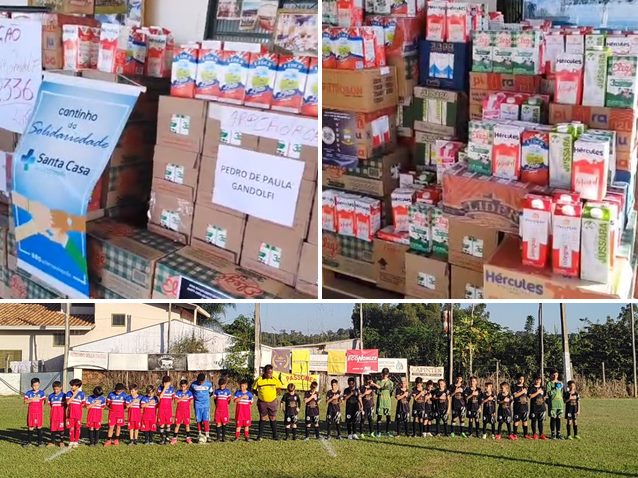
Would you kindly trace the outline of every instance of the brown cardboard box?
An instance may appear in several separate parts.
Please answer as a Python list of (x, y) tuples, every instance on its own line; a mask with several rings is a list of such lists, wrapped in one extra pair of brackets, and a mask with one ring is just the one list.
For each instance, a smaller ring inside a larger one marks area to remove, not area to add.
[(296, 284), (296, 289), (313, 297), (318, 297), (318, 246), (310, 243), (303, 243)]
[(152, 175), (152, 162), (145, 161), (116, 166), (114, 164), (105, 170), (103, 186), (104, 207), (108, 208), (120, 206), (145, 204), (148, 201)]
[(142, 162), (150, 162), (153, 160), (154, 150), (154, 145), (145, 145), (140, 150), (134, 151), (129, 151), (125, 148), (120, 147), (116, 147), (113, 152), (110, 159), (109, 166), (122, 166)]
[(289, 285), (294, 286), (304, 239), (290, 229), (257, 219), (249, 217), (246, 228), (240, 263), (242, 267), (251, 270)]
[(322, 69), (323, 108), (364, 113), (371, 112), (388, 107), (397, 106), (398, 102), (396, 71), (395, 67), (383, 67), (371, 69), (360, 70)]
[(153, 161), (153, 177), (156, 182), (165, 182), (182, 186), (189, 189), (191, 198), (189, 202), (194, 202), (196, 197), (196, 192), (199, 176), (199, 169), (201, 157), (198, 153), (189, 152), (175, 149), (159, 145), (155, 146), (155, 153)]
[(479, 272), (483, 272), (483, 264), (487, 262), (497, 248), (500, 241), (501, 235), (498, 230), (477, 225), (474, 221), (454, 216), (449, 216), (449, 263)]
[(397, 72), (397, 90), (399, 98), (406, 98), (411, 96), (414, 87), (418, 85), (418, 77), (419, 73), (418, 66), (418, 52), (412, 51), (414, 52), (393, 54), (387, 56), (387, 61), (388, 65), (395, 67)]
[(19, 138), (17, 134), (0, 128), (0, 151), (9, 152), (14, 152)]
[(552, 273), (550, 267), (542, 270), (521, 264), (521, 241), (519, 237), (513, 236), (507, 236), (489, 261), (484, 267), (484, 284), (485, 298), (496, 299), (569, 299), (627, 299), (631, 297), (632, 289), (632, 267), (626, 258), (617, 257), (615, 262), (610, 281), (606, 284), (596, 283), (575, 278), (570, 278)]
[(405, 257), (405, 253), (409, 250), (409, 246), (374, 238), (373, 249), (373, 256), (375, 267), (375, 274), (377, 287), (384, 289), (393, 291), (401, 294), (405, 294), (405, 280), (406, 276)]
[(53, 11), (68, 14), (83, 14), (92, 15), (95, 10), (95, 0), (29, 0), (29, 6), (46, 6), (51, 7)]
[(308, 230), (307, 241), (311, 244), (318, 245), (319, 230), (318, 223), (319, 212), (318, 205), (318, 201), (319, 195), (317, 194), (314, 200), (311, 212), (311, 218)]
[(341, 236), (335, 233), (324, 231), (322, 233), (322, 266), (332, 271), (351, 276), (370, 282), (376, 281), (375, 272), (375, 265), (373, 261), (373, 244), (369, 242), (353, 238)]
[(206, 120), (207, 102), (202, 100), (165, 96), (161, 96), (159, 102), (157, 133), (157, 144), (193, 152), (200, 153), (202, 149)]
[(219, 210), (228, 214), (235, 215), (239, 217), (245, 217), (245, 213), (221, 206), (212, 204), (214, 179), (216, 163), (216, 156), (212, 157), (202, 156), (200, 170), (197, 192), (196, 202), (204, 205), (214, 207)]
[(441, 259), (434, 257), (428, 257), (411, 251), (406, 253), (405, 258), (406, 277), (405, 282), (405, 293), (411, 297), (415, 298), (432, 299), (448, 299), (450, 296), (450, 267), (448, 263)]
[(149, 207), (149, 218), (148, 229), (154, 233), (159, 234), (186, 245), (190, 243), (190, 238), (192, 231), (194, 204), (192, 200), (192, 189), (187, 186), (172, 183), (154, 178), (152, 186)]
[(483, 273), (467, 269), (453, 265), (451, 265), (451, 290), (450, 299), (481, 299), (484, 297), (483, 288)]
[(195, 205), (195, 212), (193, 220), (193, 228), (191, 242), (191, 247), (213, 252), (236, 264), (239, 263), (240, 256), (246, 224), (246, 217), (233, 214), (229, 214), (216, 207), (199, 203)]

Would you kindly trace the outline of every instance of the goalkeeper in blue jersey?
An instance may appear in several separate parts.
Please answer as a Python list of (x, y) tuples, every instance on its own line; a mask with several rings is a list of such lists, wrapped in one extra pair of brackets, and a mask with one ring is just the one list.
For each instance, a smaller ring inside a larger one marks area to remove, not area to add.
[[(195, 415), (199, 437), (199, 443), (206, 443), (210, 438), (209, 434), (210, 430), (210, 398), (214, 391), (212, 383), (206, 379), (206, 375), (203, 373), (199, 373), (196, 380), (191, 384), (190, 389), (194, 397), (194, 405)], [(202, 427), (204, 431), (204, 436), (202, 433)]]

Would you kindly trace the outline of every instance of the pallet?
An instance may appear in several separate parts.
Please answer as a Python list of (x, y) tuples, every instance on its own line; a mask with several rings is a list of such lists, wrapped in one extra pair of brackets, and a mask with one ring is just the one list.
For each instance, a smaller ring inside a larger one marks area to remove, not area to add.
[(323, 267), (323, 299), (402, 299), (404, 296), (390, 291), (380, 289), (372, 282), (369, 279), (341, 273), (328, 267)]

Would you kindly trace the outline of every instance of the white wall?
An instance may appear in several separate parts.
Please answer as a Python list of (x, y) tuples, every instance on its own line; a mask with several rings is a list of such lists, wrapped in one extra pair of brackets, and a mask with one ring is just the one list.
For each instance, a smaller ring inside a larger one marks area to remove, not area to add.
[(175, 39), (177, 43), (184, 43), (190, 41), (194, 41), (203, 40), (206, 22), (206, 17), (209, 0), (151, 0), (146, 2), (145, 24), (150, 25), (154, 25), (166, 27), (173, 32)]
[[(63, 365), (63, 359), (64, 347), (53, 346), (53, 337), (52, 332), (42, 331), (14, 331), (2, 330), (0, 333), (0, 349), (5, 350), (22, 350), (22, 360), (41, 360), (45, 362), (45, 371), (56, 371), (61, 369)], [(83, 335), (70, 335), (70, 345), (74, 346), (84, 341)], [(64, 331), (55, 331), (59, 333)]]

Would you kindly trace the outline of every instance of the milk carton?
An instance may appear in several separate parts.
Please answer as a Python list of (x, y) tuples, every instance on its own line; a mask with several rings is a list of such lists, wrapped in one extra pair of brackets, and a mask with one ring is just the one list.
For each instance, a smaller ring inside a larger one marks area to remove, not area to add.
[(567, 132), (561, 132), (553, 131), (549, 133), (549, 183), (551, 187), (570, 190), (571, 189), (572, 179), (573, 143), (573, 136)]
[(308, 57), (297, 57), (281, 56), (279, 62), (273, 95), (272, 106), (273, 110), (285, 111), (295, 113), (300, 112), (303, 101), (303, 97), (307, 80), (310, 62)]
[(335, 36), (335, 28), (327, 27), (322, 30), (322, 68), (336, 68), (337, 64), (335, 51), (335, 47), (332, 43), (336, 41)]
[(525, 121), (540, 124), (543, 118), (543, 103), (541, 99), (536, 97), (529, 97), (523, 101), (523, 103), (521, 106), (520, 117), (521, 121)]
[(301, 111), (302, 115), (317, 117), (318, 113), (318, 62), (317, 58), (310, 58), (310, 63), (307, 80), (304, 93)]
[(565, 53), (576, 54), (580, 55), (584, 54), (585, 50), (585, 37), (582, 33), (576, 32), (570, 32), (565, 35)]
[(579, 193), (583, 199), (590, 200), (599, 201), (603, 199), (606, 193), (608, 175), (609, 153), (609, 145), (608, 141), (601, 140), (577, 139), (574, 144), (572, 179), (572, 190)]
[(492, 72), (492, 60), (493, 38), (492, 32), (488, 31), (475, 31), (471, 33), (473, 37), (472, 48), (472, 71), (477, 72)]
[(520, 175), (521, 155), (521, 136), (524, 130), (522, 127), (506, 124), (498, 124), (494, 126), (494, 137), (492, 149), (492, 175), (498, 177), (506, 179), (518, 179)]
[(172, 65), (174, 46), (174, 41), (172, 35), (168, 30), (157, 27), (151, 27), (151, 32), (148, 36), (148, 49), (146, 65), (146, 72), (147, 76), (158, 78), (171, 78)]
[(335, 48), (337, 67), (341, 69), (356, 70), (375, 67), (375, 36), (373, 31), (355, 27), (353, 28), (339, 30), (336, 35), (333, 44)]
[(91, 34), (90, 57), (90, 68), (97, 69), (97, 67), (99, 56), (100, 39), (101, 29), (97, 27), (91, 27)]
[(193, 98), (195, 94), (196, 80), (197, 74), (199, 45), (194, 43), (179, 46), (174, 54), (171, 77), (171, 96), (176, 96), (189, 98)]
[(593, 49), (605, 48), (605, 34), (598, 30), (594, 30), (585, 36), (585, 51)]
[[(129, 32), (129, 28), (118, 24), (103, 23), (101, 28), (99, 41), (97, 69), (104, 72), (111, 73), (116, 72), (116, 66), (118, 62), (118, 57), (125, 56), (127, 45)], [(124, 59), (120, 58), (119, 62), (123, 64)]]
[(612, 55), (620, 56), (627, 55), (631, 55), (632, 45), (632, 40), (623, 34), (611, 34), (606, 37), (605, 46), (610, 50)]
[(396, 188), (391, 194), (391, 203), (393, 215), (393, 221), (396, 232), (405, 232), (409, 231), (409, 207), (415, 202), (415, 189), (411, 188)]
[(582, 214), (580, 278), (584, 280), (601, 283), (608, 283), (611, 273), (613, 242), (613, 212), (607, 203), (587, 202), (584, 206)]
[(355, 210), (357, 201), (361, 196), (344, 193), (335, 197), (336, 218), (337, 224), (337, 231), (341, 236), (356, 237), (356, 215)]
[(570, 277), (578, 277), (580, 270), (580, 250), (581, 228), (581, 219), (582, 209), (581, 204), (578, 200), (577, 202), (556, 203), (552, 217), (552, 268), (553, 272)]
[(410, 249), (421, 252), (427, 253), (431, 252), (432, 246), (431, 210), (431, 206), (421, 203), (417, 203), (409, 206), (409, 231)]
[(607, 82), (607, 63), (609, 55), (609, 50), (600, 48), (597, 49), (591, 48), (585, 52), (584, 75), (583, 95), (582, 104), (585, 106), (605, 106), (605, 94)]
[(220, 95), (220, 79), (223, 75), (225, 71), (225, 64), (220, 56), (222, 55), (221, 42), (217, 41), (203, 41), (198, 54), (197, 72), (195, 86), (195, 93), (196, 97), (211, 99), (217, 99)]
[(556, 60), (555, 69), (555, 102), (565, 104), (570, 104), (577, 105), (581, 103), (582, 93), (582, 79), (584, 63), (583, 55), (566, 53), (558, 55)]
[(467, 154), (468, 158), (468, 171), (490, 176), (492, 172), (492, 147), (494, 136), (494, 123), (482, 120), (471, 120), (469, 123), (469, 128)]
[(250, 53), (246, 52), (241, 52), (223, 51), (221, 56), (223, 67), (223, 75), (219, 77), (219, 85), (220, 91), (219, 100), (224, 102), (236, 104), (242, 104), (245, 98), (247, 75), (248, 77), (248, 68), (250, 60)]
[(521, 217), (522, 247), (522, 264), (540, 268), (546, 268), (549, 253), (551, 214), (552, 203), (550, 198), (543, 196), (528, 194), (523, 201), (523, 213)]
[(277, 54), (271, 53), (251, 53), (246, 85), (246, 93), (244, 101), (244, 105), (267, 109), (271, 106), (279, 58)]
[(580, 139), (598, 141), (598, 140), (607, 141), (609, 145), (608, 178), (612, 179), (615, 177), (616, 167), (616, 152), (617, 132), (615, 131), (594, 129), (590, 129), (579, 136)]
[(380, 200), (368, 197), (360, 197), (356, 199), (355, 206), (355, 217), (356, 221), (355, 228), (357, 238), (368, 242), (372, 241), (376, 233), (381, 227), (381, 205)]
[(437, 174), (437, 183), (441, 183), (444, 172), (451, 167), (457, 162), (457, 158), (458, 152), (466, 145), (460, 142), (447, 140), (436, 140), (430, 154), (433, 154), (432, 162), (436, 164)]
[(444, 214), (443, 210), (437, 207), (432, 207), (431, 212), (432, 238), (432, 249), (434, 253), (446, 256), (448, 255), (449, 239), (449, 218)]
[(434, 41), (438, 41), (442, 42), (446, 40), (446, 14), (448, 2), (444, 1), (428, 1), (427, 6), (426, 37), (427, 40)]
[(634, 56), (611, 56), (608, 61), (608, 68), (607, 87), (605, 101), (605, 106), (612, 108), (636, 108), (637, 93), (638, 73), (637, 67), (638, 57)]
[(545, 68), (547, 73), (552, 73), (555, 71), (556, 61), (559, 55), (565, 53), (565, 35), (559, 32), (551, 32), (545, 35), (544, 40), (544, 52)]
[(513, 56), (516, 49), (512, 47), (508, 47), (494, 46), (492, 50), (492, 61), (493, 71), (496, 73), (500, 73), (513, 74)]
[(341, 194), (339, 191), (331, 190), (322, 190), (322, 229), (327, 231), (338, 232), (337, 227), (336, 204), (336, 197)]
[(446, 16), (446, 36), (448, 42), (455, 42), (464, 43), (468, 42), (470, 34), (470, 26), (471, 21), (470, 16), (470, 9), (469, 4), (461, 2), (448, 2)]
[(63, 25), (63, 30), (62, 34), (64, 54), (64, 69), (74, 71), (82, 69), (89, 69), (91, 66), (91, 53), (93, 33), (90, 26), (76, 25)]
[(521, 166), (521, 181), (546, 186), (549, 181), (549, 150), (550, 140), (548, 132), (527, 130), (521, 134), (522, 147)]

